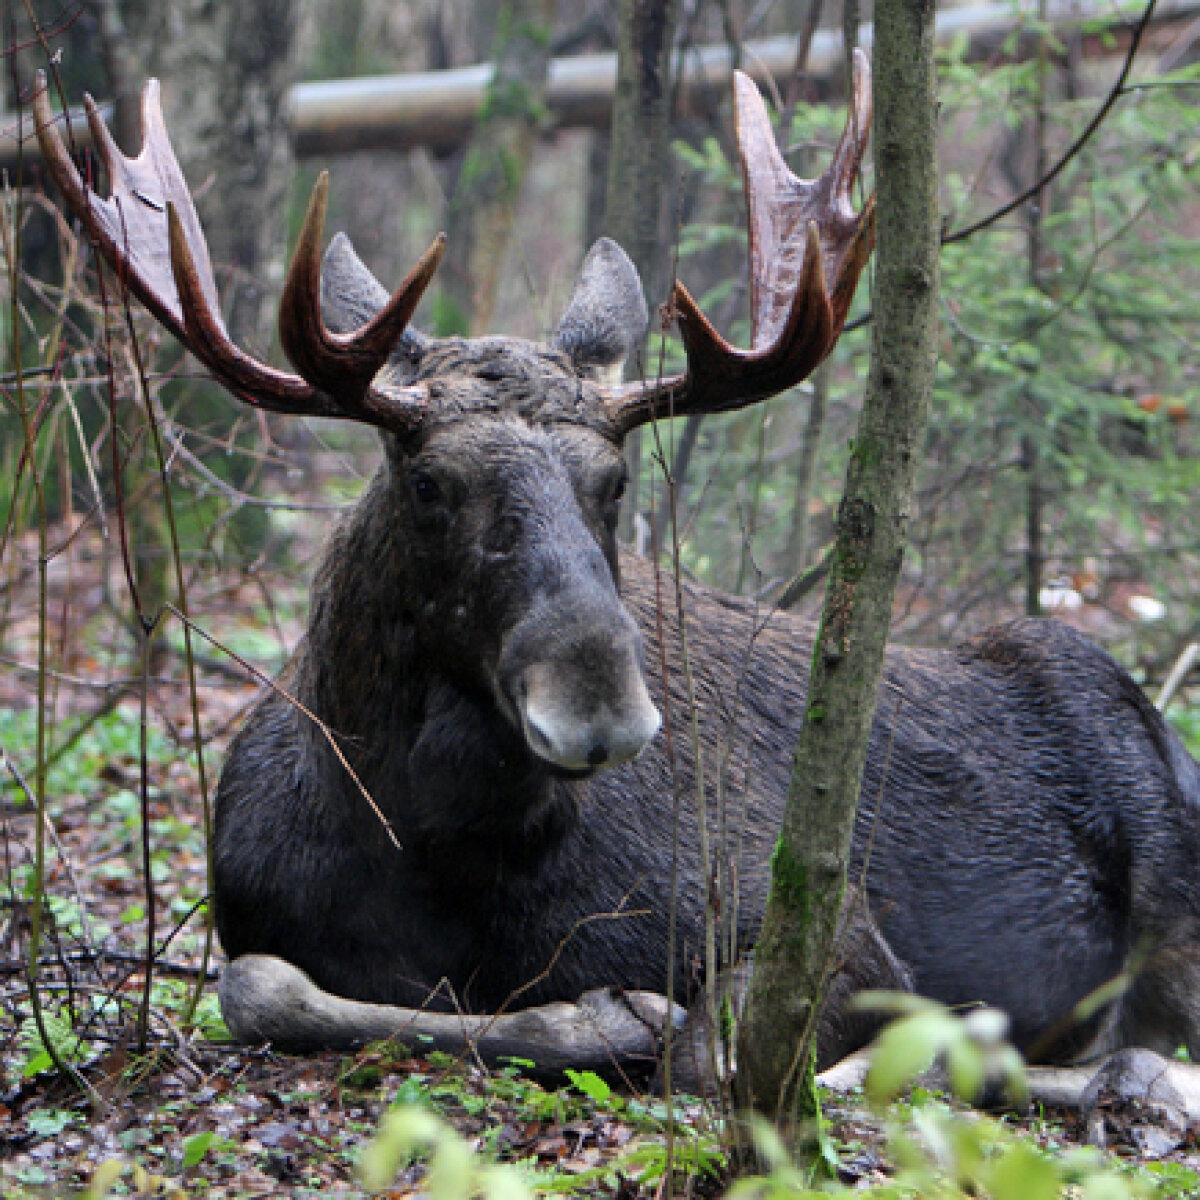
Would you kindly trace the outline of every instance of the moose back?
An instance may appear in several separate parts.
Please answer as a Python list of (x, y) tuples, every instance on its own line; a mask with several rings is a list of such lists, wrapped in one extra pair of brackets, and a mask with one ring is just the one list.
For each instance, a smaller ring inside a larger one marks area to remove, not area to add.
[[(93, 107), (88, 115), (111, 181), (109, 200), (86, 187), (58, 137), (42, 83), (34, 109), (45, 155), (63, 195), (132, 290), (240, 401), (275, 411), (363, 421), (380, 429), (385, 461), (358, 506), (335, 533), (313, 586), (310, 626), (286, 672), (234, 740), (217, 794), (214, 855), (217, 928), (232, 960), (222, 998), (233, 1032), (295, 1045), (379, 1035), (363, 1004), (337, 1010), (362, 1023), (321, 1024), (336, 999), (481, 1012), (571, 1001), (592, 988), (661, 989), (666, 979), (669, 914), (677, 920), (676, 989), (685, 994), (702, 959), (704, 905), (695, 745), (729, 815), (728, 870), (735, 953), (754, 944), (801, 715), (813, 630), (783, 615), (685, 584), (681, 590), (699, 738), (685, 736), (681, 636), (672, 583), (618, 552), (614, 530), (624, 479), (621, 444), (630, 430), (660, 415), (723, 411), (751, 404), (802, 380), (834, 346), (872, 240), (872, 209), (850, 201), (870, 122), (869, 73), (860, 55), (847, 128), (825, 175), (798, 181), (780, 158), (754, 84), (737, 79), (738, 127), (750, 219), (752, 347), (730, 347), (677, 284), (672, 301), (688, 357), (684, 374), (626, 386), (605, 382), (643, 337), (647, 312), (634, 268), (611, 241), (593, 246), (566, 312), (545, 346), (507, 338), (428, 340), (408, 324), (441, 254), (440, 238), (390, 298), (339, 236), (320, 262), (325, 183), (318, 183), (281, 302), (280, 335), (295, 375), (254, 361), (232, 344), (221, 321), (208, 254), (150, 84), (141, 156), (120, 156)], [(953, 653), (890, 652), (863, 785), (851, 874), (861, 881), (850, 946), (831, 994), (899, 984), (953, 1004), (985, 1001), (1009, 1012), (1017, 1043), (1050, 1060), (1121, 1043), (1200, 1052), (1200, 777), (1194, 762), (1130, 678), (1101, 651), (1055, 622), (1023, 621), (985, 634)], [(320, 1003), (284, 990), (244, 999), (282, 959), (322, 988)], [(835, 1006), (820, 1030), (819, 1059), (828, 1062), (866, 1035)], [(1135, 963), (1132, 986), (1086, 1023), (1072, 1020), (1078, 1002)], [(535, 1024), (531, 1043), (504, 1050), (539, 1059)]]

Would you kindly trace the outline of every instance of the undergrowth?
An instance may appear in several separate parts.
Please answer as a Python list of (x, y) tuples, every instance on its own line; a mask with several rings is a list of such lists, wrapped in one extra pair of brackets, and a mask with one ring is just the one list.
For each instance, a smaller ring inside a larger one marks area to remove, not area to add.
[[(704, 1106), (684, 1100), (673, 1106), (623, 1099), (592, 1073), (573, 1074), (573, 1088), (548, 1093), (509, 1071), (497, 1078), (497, 1089), (534, 1112), (549, 1106), (563, 1117), (633, 1119), (638, 1130), (633, 1148), (592, 1172), (558, 1173), (524, 1161), (502, 1162), (494, 1144), (470, 1145), (445, 1118), (446, 1107), (464, 1102), (460, 1083), (445, 1080), (428, 1088), (419, 1080), (396, 1097), (358, 1163), (359, 1178), (372, 1195), (394, 1186), (398, 1175), (420, 1162), (420, 1186), (436, 1200), (453, 1200), (477, 1194), (500, 1200), (526, 1200), (536, 1195), (601, 1188), (618, 1192), (627, 1178), (660, 1192), (672, 1165), (663, 1135), (668, 1120), (676, 1136), (672, 1183), (686, 1195), (716, 1181), (732, 1200), (811, 1200), (832, 1195), (868, 1194), (882, 1198), (919, 1197), (940, 1200), (1133, 1200), (1137, 1197), (1191, 1198), (1200, 1193), (1200, 1173), (1173, 1161), (1124, 1165), (1093, 1148), (1070, 1143), (1052, 1123), (1036, 1118), (1026, 1127), (968, 1109), (959, 1097), (975, 1097), (985, 1076), (1005, 1079), (1012, 1095), (1023, 1088), (1023, 1068), (1018, 1055), (998, 1036), (1004, 1027), (1001, 1015), (987, 1010), (962, 1017), (932, 1003), (907, 997), (897, 1001), (901, 1015), (884, 1030), (875, 1047), (863, 1094), (851, 1098), (851, 1106), (867, 1107), (876, 1124), (884, 1158), (883, 1179), (874, 1182), (838, 1175), (842, 1159), (855, 1150), (826, 1127), (821, 1131), (822, 1153), (811, 1167), (798, 1167), (769, 1121), (751, 1117), (738, 1140), (750, 1140), (754, 1165), (729, 1182), (731, 1130), (708, 1114), (696, 1125)], [(943, 1062), (948, 1091), (931, 1091), (922, 1081), (935, 1062)], [(826, 1103), (836, 1108), (846, 1101), (825, 1094)]]

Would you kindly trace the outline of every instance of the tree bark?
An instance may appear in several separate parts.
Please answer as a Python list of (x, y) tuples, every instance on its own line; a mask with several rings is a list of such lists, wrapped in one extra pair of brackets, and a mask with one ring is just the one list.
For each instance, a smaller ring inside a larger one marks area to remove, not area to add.
[(254, 6), (213, 4), (210, 0), (119, 0), (98, 0), (111, 72), (126, 72), (112, 81), (116, 95), (118, 136), (129, 150), (136, 135), (129, 107), (146, 77), (162, 79), (165, 116), (186, 177), (193, 190), (222, 288), (225, 319), (235, 341), (263, 353), (274, 338), (275, 301), (281, 281), (286, 232), (285, 211), (292, 166), (285, 105), (294, 70), (293, 53), (298, 7), (296, 0), (262, 0)]
[(494, 50), (494, 71), (477, 121), (465, 151), (447, 216), (448, 260), (443, 268), (444, 308), (439, 324), (441, 333), (484, 334), (490, 325), (506, 250), (510, 240), (516, 208), (539, 131), (546, 119), (545, 97), (555, 3), (551, 0), (512, 0), (501, 10)]
[(813, 1077), (813, 1017), (833, 956), (833, 937), (842, 898), (856, 803), (913, 494), (914, 473), (924, 434), (935, 365), (938, 250), (933, 36), (935, 4), (884, 0), (876, 6), (875, 57), (878, 242), (873, 353), (870, 380), (837, 519), (837, 544), (813, 660), (806, 713), (799, 738), (783, 826), (772, 864), (772, 885), (738, 1040), (740, 1102), (779, 1120), (788, 1139), (799, 1144), (818, 1112)]
[[(617, 87), (613, 107), (604, 231), (629, 253), (639, 272), (652, 309), (664, 300), (669, 264), (668, 241), (662, 237), (672, 98), (671, 53), (677, 21), (678, 0), (620, 0), (619, 14)], [(638, 509), (640, 439), (636, 433), (627, 438), (626, 451), (630, 479), (618, 533), (624, 541), (632, 540), (632, 520)]]

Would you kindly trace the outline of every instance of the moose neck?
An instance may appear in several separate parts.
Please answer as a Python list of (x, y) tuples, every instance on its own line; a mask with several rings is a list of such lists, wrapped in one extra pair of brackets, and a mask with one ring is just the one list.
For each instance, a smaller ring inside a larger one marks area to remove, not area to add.
[[(396, 484), (394, 463), (385, 460), (357, 507), (335, 532), (314, 583), (310, 627), (297, 657), (294, 680), (298, 695), (334, 733), (341, 751), (407, 848), (424, 853), (459, 855), (457, 876), (471, 855), (470, 844), (491, 845), (480, 861), (495, 857), (496, 840), (513, 844), (506, 862), (543, 855), (574, 825), (578, 789), (530, 752), (520, 732), (498, 708), (488, 692), (456, 670), (439, 645), (429, 645), (414, 611), (421, 600), (409, 583), (412, 567), (407, 535), (406, 500)], [(328, 761), (324, 777), (340, 779), (344, 790), (356, 788), (320, 731), (311, 730), (312, 751)]]
[(408, 695), (416, 651), (415, 631), (406, 611), (404, 588), (403, 524), (394, 520), (394, 499), (386, 464), (376, 473), (358, 506), (336, 527), (314, 580), (309, 628), (296, 660), (296, 683), (301, 697), (335, 733), (353, 759), (361, 759), (374, 737), (387, 737), (386, 724), (405, 722), (419, 698)]

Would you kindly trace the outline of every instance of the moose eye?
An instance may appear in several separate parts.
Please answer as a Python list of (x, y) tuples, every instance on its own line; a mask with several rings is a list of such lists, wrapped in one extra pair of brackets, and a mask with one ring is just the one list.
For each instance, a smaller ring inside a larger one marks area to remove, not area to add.
[(417, 472), (412, 476), (410, 483), (412, 494), (416, 502), (423, 507), (428, 507), (439, 503), (443, 497), (442, 491), (437, 481), (428, 472)]
[(626, 491), (628, 474), (624, 467), (620, 473), (614, 481), (611, 493), (611, 502), (615, 504), (619, 503), (622, 499)]

